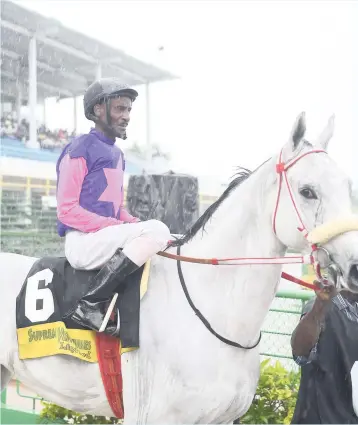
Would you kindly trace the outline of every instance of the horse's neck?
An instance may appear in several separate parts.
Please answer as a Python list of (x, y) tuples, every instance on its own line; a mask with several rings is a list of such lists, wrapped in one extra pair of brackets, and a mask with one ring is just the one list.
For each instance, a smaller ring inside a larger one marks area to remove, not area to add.
[[(215, 213), (212, 219), (206, 227), (204, 234), (200, 232), (193, 240), (182, 248), (182, 254), (197, 257), (220, 258), (247, 257), (266, 257), (281, 256), (285, 255), (285, 249), (273, 234), (272, 225), (272, 214), (276, 196), (274, 169), (274, 163), (269, 161), (232, 192)], [(239, 340), (241, 344), (248, 344), (253, 342), (257, 336), (275, 294), (281, 271), (281, 266), (274, 265), (252, 266), (216, 266), (194, 265), (190, 268), (191, 274), (187, 266), (182, 266), (191, 292), (200, 303), (214, 328), (221, 331), (227, 337), (235, 340)]]
[(182, 249), (185, 254), (191, 253), (197, 256), (208, 255), (212, 257), (239, 256), (267, 256), (284, 254), (285, 249), (275, 236), (273, 232), (272, 219), (277, 193), (275, 184), (276, 178), (274, 171), (275, 163), (271, 159), (237, 187), (232, 192), (213, 215), (206, 226), (204, 233), (200, 230), (193, 240), (186, 244)]

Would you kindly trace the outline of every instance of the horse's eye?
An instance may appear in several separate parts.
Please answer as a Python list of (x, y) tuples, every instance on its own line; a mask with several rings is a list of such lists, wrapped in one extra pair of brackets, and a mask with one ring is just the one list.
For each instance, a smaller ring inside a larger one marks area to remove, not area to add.
[(318, 199), (316, 194), (314, 190), (310, 188), (306, 187), (301, 189), (300, 190), (299, 192), (304, 198), (309, 199)]

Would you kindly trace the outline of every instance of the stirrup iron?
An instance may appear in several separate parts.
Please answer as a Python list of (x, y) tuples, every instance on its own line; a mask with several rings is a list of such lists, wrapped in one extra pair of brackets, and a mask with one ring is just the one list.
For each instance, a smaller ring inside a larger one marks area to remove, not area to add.
[[(100, 328), (98, 332), (104, 332), (106, 328), (109, 321), (111, 315), (114, 309), (116, 301), (118, 297), (118, 293), (115, 293), (112, 298), (111, 302), (108, 308), (102, 323)], [(117, 322), (117, 331), (119, 328), (119, 313), (117, 309), (118, 316)]]

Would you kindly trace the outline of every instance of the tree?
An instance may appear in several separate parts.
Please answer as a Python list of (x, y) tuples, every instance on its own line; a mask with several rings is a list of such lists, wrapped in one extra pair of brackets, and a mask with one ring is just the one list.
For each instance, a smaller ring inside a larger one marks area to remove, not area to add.
[(126, 149), (126, 151), (130, 153), (139, 158), (144, 159), (145, 157), (145, 152), (141, 146), (136, 142), (134, 142), (131, 146)]
[(159, 145), (155, 144), (153, 145), (152, 146), (152, 156), (153, 158), (157, 157), (167, 159), (165, 160), (170, 160), (170, 154), (167, 152), (162, 151)]
[[(147, 155), (147, 146), (139, 145), (138, 142), (134, 142), (126, 151), (141, 159), (146, 159)], [(151, 158), (162, 158), (166, 160), (170, 160), (170, 154), (166, 152), (164, 152), (158, 144), (155, 144), (151, 145)]]

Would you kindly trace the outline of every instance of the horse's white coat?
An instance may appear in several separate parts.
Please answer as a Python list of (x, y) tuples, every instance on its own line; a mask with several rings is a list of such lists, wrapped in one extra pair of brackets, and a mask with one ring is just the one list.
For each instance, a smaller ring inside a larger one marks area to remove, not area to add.
[[(228, 423), (241, 416), (248, 410), (254, 396), (259, 375), (259, 347), (252, 350), (237, 349), (224, 344), (214, 337), (196, 317), (186, 300), (177, 276), (176, 262), (164, 258), (154, 257), (149, 289), (141, 305), (141, 349), (122, 356), (126, 423)], [(300, 251), (305, 248), (305, 241), (296, 229), (297, 221), (285, 189), (282, 193), (277, 218), (277, 238), (272, 232), (272, 220), (277, 190), (276, 157), (267, 162), (231, 193), (215, 213), (204, 234), (200, 233), (189, 243), (182, 248), (182, 254), (195, 257), (272, 256), (284, 256), (287, 246)], [(15, 324), (15, 299), (31, 266), (36, 259), (4, 253), (0, 257), (0, 269), (3, 276), (0, 283), (0, 310), (2, 329), (0, 336), (0, 362), (20, 380), (40, 395), (62, 406), (79, 411), (108, 416), (112, 414), (107, 403), (98, 367), (66, 356), (59, 356), (27, 361), (18, 360)], [(218, 333), (245, 346), (255, 343), (279, 283), (281, 270), (280, 265), (248, 266), (213, 266), (183, 263), (182, 268), (191, 298)], [(351, 212), (351, 205), (348, 180), (326, 154), (311, 154), (302, 159), (287, 173), (308, 229), (326, 221)], [(337, 238), (327, 246), (346, 274), (352, 261), (358, 262), (358, 236), (356, 231)], [(285, 161), (309, 146), (289, 140), (284, 151)], [(313, 185), (319, 200), (308, 200), (299, 195), (299, 188), (307, 184)], [(296, 123), (293, 132), (300, 126), (304, 126), (303, 114)], [(326, 144), (328, 140), (321, 136), (321, 143)], [(332, 134), (326, 128), (322, 134)]]

